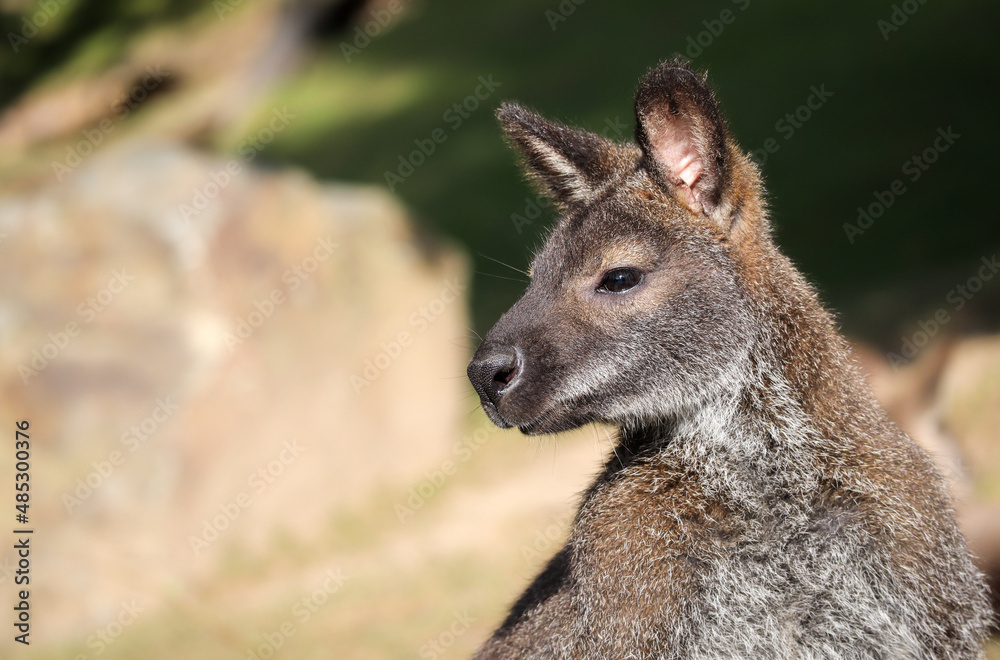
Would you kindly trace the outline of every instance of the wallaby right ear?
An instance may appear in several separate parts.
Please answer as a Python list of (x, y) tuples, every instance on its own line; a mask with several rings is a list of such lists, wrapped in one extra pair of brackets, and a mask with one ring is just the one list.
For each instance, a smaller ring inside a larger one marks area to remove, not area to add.
[(661, 64), (650, 71), (643, 80), (636, 95), (637, 139), (652, 170), (671, 188), (674, 195), (694, 213), (712, 218), (728, 228), (728, 205), (724, 203), (732, 172), (733, 163), (727, 148), (727, 130), (713, 93), (703, 77), (681, 62), (669, 61)]
[(625, 148), (598, 135), (551, 121), (514, 103), (503, 103), (496, 114), (508, 138), (521, 155), (529, 174), (554, 201), (565, 207), (584, 204), (592, 200), (614, 174)]

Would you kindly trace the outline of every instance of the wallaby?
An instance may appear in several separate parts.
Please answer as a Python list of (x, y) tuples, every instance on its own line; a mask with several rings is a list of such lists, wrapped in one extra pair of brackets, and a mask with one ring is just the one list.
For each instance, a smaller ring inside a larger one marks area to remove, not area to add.
[(493, 423), (532, 435), (559, 432), (595, 421), (615, 425), (620, 437), (602, 472), (583, 495), (567, 542), (523, 594), (476, 658), (979, 658), (991, 618), (985, 584), (956, 525), (944, 483), (928, 456), (889, 420), (872, 395), (814, 290), (772, 241), (758, 168), (732, 139), (705, 77), (674, 60), (653, 68), (640, 83), (635, 102), (637, 145), (615, 143), (592, 133), (552, 122), (514, 103), (500, 106), (498, 118), (531, 176), (561, 209), (561, 218), (533, 261), (526, 293), (488, 332), (467, 371)]

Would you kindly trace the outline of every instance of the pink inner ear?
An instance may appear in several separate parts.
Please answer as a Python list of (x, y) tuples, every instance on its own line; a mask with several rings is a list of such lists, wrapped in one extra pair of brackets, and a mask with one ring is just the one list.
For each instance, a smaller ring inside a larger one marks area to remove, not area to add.
[(675, 125), (676, 130), (659, 131), (654, 150), (656, 159), (666, 168), (674, 180), (682, 183), (692, 191), (696, 193), (694, 186), (703, 172), (703, 164), (696, 151), (691, 140), (684, 134), (688, 132)]

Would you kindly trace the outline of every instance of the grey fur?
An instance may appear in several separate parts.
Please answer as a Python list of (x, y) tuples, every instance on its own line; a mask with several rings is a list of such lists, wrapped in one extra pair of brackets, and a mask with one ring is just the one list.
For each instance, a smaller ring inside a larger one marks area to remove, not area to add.
[[(757, 169), (732, 140), (704, 78), (678, 62), (667, 62), (649, 72), (637, 95), (637, 148), (553, 123), (514, 104), (500, 108), (500, 120), (536, 182), (560, 204), (565, 214), (532, 265), (532, 281), (522, 299), (490, 330), (468, 371), (492, 421), (533, 434), (561, 431), (597, 420), (619, 426), (619, 446), (580, 504), (568, 543), (529, 587), (476, 658), (976, 658), (991, 620), (984, 580), (972, 563), (940, 477), (928, 457), (891, 422), (872, 396), (814, 291), (772, 242)], [(627, 265), (643, 273), (640, 285), (621, 294), (598, 291), (607, 272)]]

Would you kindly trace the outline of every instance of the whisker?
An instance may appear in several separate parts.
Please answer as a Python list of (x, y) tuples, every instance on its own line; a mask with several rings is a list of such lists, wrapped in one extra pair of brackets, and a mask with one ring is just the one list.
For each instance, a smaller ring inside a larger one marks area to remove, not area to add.
[(600, 449), (600, 442), (598, 434), (596, 425), (591, 425), (590, 427), (593, 433), (593, 445), (597, 454), (599, 459), (603, 461), (603, 453)]
[(518, 278), (514, 278), (480, 271), (475, 271), (476, 274), (492, 277), (499, 279), (507, 280), (527, 284), (529, 281)]
[(530, 277), (529, 273), (523, 270), (517, 268), (509, 264), (502, 261), (486, 255), (482, 253), (477, 253), (482, 257), (509, 268), (528, 277)]
[(624, 465), (621, 458), (617, 453), (615, 444), (610, 435), (610, 433), (605, 427), (604, 432), (608, 439), (609, 443), (616, 458), (620, 464)]

